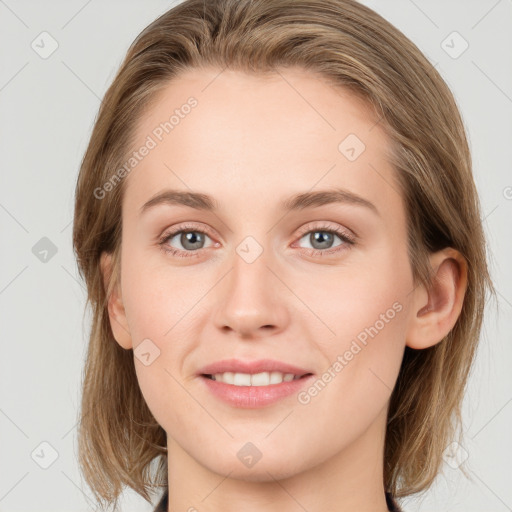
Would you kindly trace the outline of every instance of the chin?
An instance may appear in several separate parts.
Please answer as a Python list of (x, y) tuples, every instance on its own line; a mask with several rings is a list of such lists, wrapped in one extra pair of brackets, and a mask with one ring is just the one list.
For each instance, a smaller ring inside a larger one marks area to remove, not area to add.
[(278, 455), (278, 460), (274, 457), (265, 457), (264, 453), (259, 460), (250, 467), (246, 467), (235, 454), (235, 458), (230, 457), (226, 457), (221, 460), (217, 459), (211, 464), (199, 461), (211, 471), (225, 477), (229, 476), (229, 478), (236, 480), (252, 482), (271, 482), (275, 480), (282, 480), (293, 476), (307, 469), (308, 468), (302, 467), (304, 460), (302, 456), (299, 460), (295, 461), (282, 450), (275, 450), (274, 453)]

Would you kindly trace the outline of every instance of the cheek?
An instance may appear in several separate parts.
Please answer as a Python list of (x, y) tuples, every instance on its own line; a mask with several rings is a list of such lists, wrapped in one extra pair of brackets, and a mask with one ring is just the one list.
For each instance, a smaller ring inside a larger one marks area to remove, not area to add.
[[(309, 295), (312, 306), (331, 332), (321, 326), (323, 335), (314, 337), (332, 372), (336, 374), (336, 383), (333, 388), (343, 388), (343, 394), (352, 389), (351, 396), (360, 398), (368, 391), (368, 398), (375, 395), (375, 384), (383, 389), (383, 400), (389, 395), (398, 374), (404, 350), (412, 279), (407, 271), (408, 265), (407, 255), (401, 256), (390, 251), (380, 253), (380, 258), (374, 259), (359, 267), (359, 272), (355, 270), (325, 281), (322, 294), (317, 287)], [(332, 366), (338, 361), (336, 368)]]
[(405, 315), (400, 315), (397, 310), (405, 308), (407, 302), (411, 297), (409, 293), (412, 289), (411, 277), (406, 270), (408, 264), (407, 257), (401, 258), (390, 251), (383, 251), (378, 256), (372, 255), (351, 268), (343, 268), (337, 273), (315, 279), (315, 286), (309, 285), (308, 300), (331, 330), (331, 337), (335, 336), (340, 339), (353, 338), (360, 332), (376, 324), (382, 332), (382, 320), (385, 324), (386, 330), (390, 331), (398, 327)]
[[(192, 405), (190, 397), (183, 389), (183, 369), (189, 354), (198, 338), (192, 332), (197, 328), (198, 316), (201, 310), (197, 304), (204, 292), (201, 285), (177, 272), (171, 272), (168, 267), (153, 267), (143, 258), (138, 259), (134, 257), (124, 268), (125, 283), (123, 287), (123, 297), (133, 342), (135, 368), (140, 389), (149, 408), (159, 425), (173, 425), (173, 429), (179, 431), (183, 422), (183, 415)], [(146, 352), (146, 346), (149, 350), (151, 361), (147, 366), (139, 359), (139, 354)]]
[(150, 338), (155, 340), (159, 345), (174, 336), (176, 331), (183, 329), (184, 321), (189, 325), (197, 313), (197, 305), (204, 293), (202, 281), (192, 274), (191, 267), (172, 270), (166, 263), (163, 255), (151, 259), (142, 254), (132, 254), (123, 269), (123, 298), (130, 328), (135, 346), (142, 338)]

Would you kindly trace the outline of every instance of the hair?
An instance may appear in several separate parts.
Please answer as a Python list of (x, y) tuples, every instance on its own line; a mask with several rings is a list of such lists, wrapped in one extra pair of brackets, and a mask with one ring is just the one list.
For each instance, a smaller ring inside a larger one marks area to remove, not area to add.
[[(108, 298), (119, 281), (123, 191), (125, 180), (99, 199), (97, 192), (126, 161), (134, 138), (135, 129), (151, 101), (185, 70), (211, 67), (263, 74), (294, 66), (316, 74), (365, 100), (390, 140), (392, 162), (406, 209), (409, 257), (415, 284), (432, 285), (433, 274), (428, 255), (447, 246), (458, 250), (467, 261), (467, 285), (462, 310), (452, 330), (442, 341), (427, 349), (415, 350), (406, 346), (398, 378), (389, 403), (384, 452), (384, 486), (393, 496), (401, 497), (427, 490), (441, 469), (443, 452), (461, 425), (461, 405), (480, 336), (487, 290), (496, 294), (487, 267), (487, 247), (480, 217), (479, 201), (472, 174), (471, 158), (464, 126), (453, 95), (435, 68), (408, 38), (376, 12), (352, 0), (185, 0), (153, 21), (134, 39), (100, 107), (77, 179), (73, 231), (73, 243), (80, 274), (87, 284), (87, 305), (92, 307), (92, 323), (84, 370), (78, 441), (80, 468), (98, 503), (116, 504), (125, 484), (150, 502), (149, 490), (167, 486), (166, 433), (153, 417), (141, 393), (136, 376), (132, 351), (121, 348), (113, 337), (107, 309)], [(105, 281), (99, 264), (102, 252), (113, 254), (112, 272)]]

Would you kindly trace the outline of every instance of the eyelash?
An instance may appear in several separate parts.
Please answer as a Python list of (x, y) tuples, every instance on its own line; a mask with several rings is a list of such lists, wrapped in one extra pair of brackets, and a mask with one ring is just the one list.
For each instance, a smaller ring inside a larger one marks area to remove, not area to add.
[[(324, 250), (304, 248), (301, 248), (301, 254), (305, 253), (310, 256), (322, 256), (326, 254), (330, 255), (347, 249), (346, 245), (350, 246), (356, 244), (356, 238), (342, 229), (325, 226), (318, 226), (312, 229), (305, 229), (299, 236), (298, 240), (302, 239), (304, 235), (315, 232), (326, 232), (337, 235), (344, 243), (332, 248)], [(159, 240), (159, 245), (162, 251), (167, 254), (178, 257), (192, 257), (199, 256), (201, 249), (190, 251), (185, 251), (168, 247), (167, 242), (175, 236), (183, 232), (195, 232), (204, 234), (210, 236), (210, 233), (206, 230), (198, 229), (194, 226), (188, 225), (183, 225), (178, 228), (170, 232), (165, 233)]]

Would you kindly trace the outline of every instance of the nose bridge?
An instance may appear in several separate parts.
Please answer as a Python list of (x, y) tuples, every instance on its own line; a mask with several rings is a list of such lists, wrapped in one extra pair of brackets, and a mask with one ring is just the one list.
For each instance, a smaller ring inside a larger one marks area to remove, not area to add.
[(218, 298), (216, 321), (218, 327), (225, 330), (229, 328), (243, 335), (256, 334), (261, 327), (267, 329), (271, 327), (278, 330), (283, 328), (287, 321), (286, 299), (280, 294), (276, 277), (270, 269), (273, 260), (270, 248), (265, 247), (252, 236), (247, 236), (235, 248), (231, 262), (231, 270), (225, 279)]

